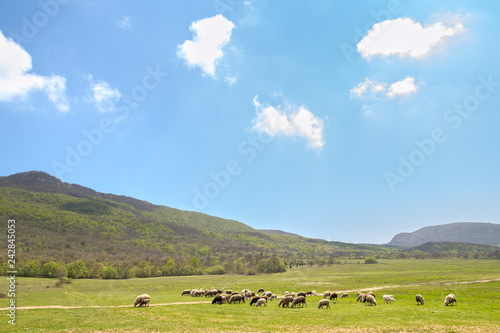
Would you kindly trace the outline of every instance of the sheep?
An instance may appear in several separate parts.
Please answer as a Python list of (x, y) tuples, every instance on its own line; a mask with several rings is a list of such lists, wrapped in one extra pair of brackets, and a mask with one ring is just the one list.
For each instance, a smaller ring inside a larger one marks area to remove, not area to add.
[(269, 299), (272, 295), (272, 292), (270, 291), (266, 291), (268, 292), (263, 293), (263, 296), (267, 296)]
[(137, 296), (134, 302), (134, 306), (135, 308), (138, 304), (140, 308), (141, 307), (144, 305), (149, 307), (150, 297), (148, 294), (143, 294), (138, 296)]
[(216, 295), (217, 295), (217, 291), (214, 289), (210, 290), (206, 290), (205, 293), (205, 297), (210, 297)]
[(284, 296), (280, 301), (278, 305), (278, 307), (282, 306), (283, 307), (289, 307), (290, 303), (292, 303), (294, 299), (293, 297), (289, 296)]
[(205, 291), (202, 289), (195, 291), (193, 296), (196, 297), (200, 297), (205, 295)]
[[(330, 298), (330, 300), (337, 300), (337, 295), (338, 297), (337, 293), (333, 293), (335, 292), (331, 293)], [(326, 300), (326, 297), (325, 298)]]
[(313, 292), (311, 291), (307, 291), (306, 294), (306, 296), (313, 296)]
[(417, 305), (424, 305), (424, 299), (422, 295), (418, 294), (416, 296)]
[(320, 309), (324, 307), (325, 306), (326, 308), (330, 308), (330, 304), (329, 306), (330, 301), (327, 299), (323, 299), (319, 301), (318, 305), (318, 309)]
[(226, 290), (225, 293), (229, 295), (233, 294), (232, 293), (232, 290), (228, 289), (230, 290)]
[(297, 293), (297, 297), (301, 296), (306, 297), (306, 293), (303, 291)]
[(259, 297), (262, 298), (266, 299), (266, 301), (270, 298), (266, 295), (262, 295), (262, 296)]
[(376, 298), (375, 294), (372, 292), (368, 292), (367, 295), (371, 295), (375, 298)]
[(316, 291), (314, 290), (312, 290), (312, 294), (313, 296), (317, 296), (318, 295)]
[(229, 304), (236, 303), (236, 302), (241, 303), (241, 302), (245, 303), (244, 297), (238, 294), (234, 295), (232, 295), (229, 300), (228, 302)]
[(182, 292), (181, 296), (188, 295), (190, 295), (191, 291), (190, 289), (186, 289)]
[(256, 295), (255, 294), (255, 293), (250, 291), (248, 292), (246, 292), (245, 295), (244, 294), (246, 300), (248, 300)]
[(331, 291), (325, 291), (323, 294), (323, 298), (326, 299), (326, 298), (331, 296)]
[(343, 293), (341, 296), (341, 298), (348, 298), (348, 293)]
[(377, 304), (376, 300), (374, 296), (370, 294), (366, 294), (365, 300), (364, 303), (367, 302), (368, 302), (370, 306), (376, 306)]
[(290, 294), (291, 293), (287, 291), (286, 290), (284, 294), (285, 296)]
[(259, 307), (263, 305), (267, 307), (267, 302), (265, 298), (259, 298), (261, 299), (257, 300), (256, 306)]
[(358, 293), (357, 297), (356, 302), (363, 302), (363, 303), (365, 302), (366, 294), (365, 294), (358, 292)]
[(196, 291), (197, 293), (197, 289), (192, 289), (194, 290), (191, 290), (190, 294), (193, 298)]
[(445, 306), (452, 305), (453, 305), (453, 303), (457, 304), (456, 298), (454, 294), (451, 294), (447, 295), (444, 302)]
[(300, 303), (303, 307), (304, 304), (307, 308), (306, 300), (305, 296), (299, 296), (293, 300), (292, 305), (291, 307), (294, 308), (298, 306)]
[(394, 295), (383, 295), (383, 300), (385, 304), (394, 303), (395, 301), (394, 297), (392, 296)]
[(259, 294), (264, 292), (265, 290), (263, 288), (259, 288), (257, 293)]
[(222, 305), (222, 304), (225, 300), (223, 296), (219, 295), (218, 295), (213, 299), (212, 303), (213, 304), (211, 305), (216, 304)]
[(288, 294), (294, 298), (298, 296), (297, 295), (295, 292), (291, 292), (293, 293)]
[(255, 297), (251, 300), (250, 305), (251, 306), (256, 303), (257, 303), (257, 301), (262, 297), (257, 296)]
[(272, 294), (269, 300), (270, 301), (277, 300), (277, 294)]

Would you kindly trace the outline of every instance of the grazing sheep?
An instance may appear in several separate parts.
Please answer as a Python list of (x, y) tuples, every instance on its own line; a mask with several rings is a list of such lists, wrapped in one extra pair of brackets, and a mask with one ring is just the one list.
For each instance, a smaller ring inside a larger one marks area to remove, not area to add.
[(331, 291), (325, 291), (323, 294), (323, 298), (326, 299), (326, 298), (331, 296)]
[(289, 307), (290, 303), (292, 303), (294, 299), (293, 297), (289, 296), (284, 296), (280, 301), (278, 305), (278, 307), (282, 306), (283, 307)]
[(293, 292), (288, 295), (290, 295), (294, 298), (298, 296), (297, 295), (295, 292)]
[(140, 307), (145, 306), (149, 306), (150, 296), (147, 294), (144, 294), (137, 296), (134, 302), (134, 306), (135, 308), (138, 304), (139, 306)]
[(257, 303), (257, 301), (262, 297), (257, 296), (255, 297), (251, 300), (250, 305), (251, 306), (256, 303)]
[(228, 302), (229, 304), (236, 303), (241, 303), (241, 302), (245, 303), (245, 301), (244, 297), (239, 294), (236, 294), (231, 296)]
[(341, 296), (341, 298), (348, 298), (348, 293), (343, 293)]
[(268, 292), (263, 293), (263, 297), (264, 295), (267, 296), (269, 299), (272, 295), (272, 292), (270, 291), (266, 291)]
[(263, 305), (267, 307), (267, 300), (265, 298), (261, 298), (257, 301), (256, 306), (258, 306), (259, 307)]
[(288, 295), (291, 294), (287, 291), (286, 290), (284, 294), (286, 295)]
[(259, 297), (262, 298), (266, 299), (267, 302), (269, 299), (270, 298), (266, 295), (263, 295)]
[(217, 289), (216, 292), (218, 294), (223, 294), (223, 292), (224, 288), (220, 289)]
[(181, 296), (188, 295), (190, 295), (191, 291), (190, 289), (186, 289), (182, 292)]
[(217, 290), (213, 289), (211, 290), (206, 290), (205, 293), (205, 297), (209, 297), (217, 295)]
[(212, 303), (213, 304), (211, 305), (216, 304), (222, 305), (222, 304), (225, 300), (223, 296), (219, 295), (218, 295), (213, 299)]
[(248, 292), (246, 292), (245, 295), (244, 294), (246, 300), (248, 300), (256, 295), (255, 294), (255, 293), (250, 291)]
[(318, 309), (320, 309), (325, 306), (326, 308), (330, 308), (330, 304), (329, 306), (330, 301), (327, 299), (323, 299), (319, 301), (318, 305)]
[(277, 300), (277, 294), (272, 294), (269, 300), (270, 301)]
[(299, 296), (293, 300), (291, 307), (294, 308), (298, 306), (299, 304), (303, 306), (304, 304), (307, 308), (306, 300), (305, 296)]
[(376, 298), (375, 294), (372, 292), (368, 292), (367, 296), (368, 295), (372, 295), (375, 299)]
[[(333, 292), (332, 294), (331, 292), (330, 299), (331, 300), (337, 300), (337, 295), (338, 297), (337, 293)], [(326, 297), (325, 298), (326, 300)]]
[(313, 292), (311, 291), (307, 291), (306, 294), (306, 296), (313, 296)]
[(454, 294), (450, 294), (448, 295), (447, 295), (444, 302), (445, 306), (452, 305), (453, 303), (457, 304), (456, 298)]
[(297, 293), (297, 297), (304, 296), (302, 297), (306, 297), (306, 293), (303, 291)]
[(357, 297), (356, 302), (363, 302), (363, 303), (365, 302), (366, 294), (365, 294), (358, 292), (358, 293)]
[(424, 305), (424, 299), (422, 295), (418, 294), (416, 296), (417, 305)]
[(259, 294), (264, 292), (265, 290), (263, 288), (259, 288), (257, 293)]
[(383, 295), (383, 300), (385, 304), (394, 303), (395, 301), (394, 297), (392, 296), (394, 295)]
[(205, 291), (202, 289), (195, 291), (193, 296), (196, 297), (200, 297), (205, 295)]
[(191, 290), (190, 294), (193, 298), (196, 291), (197, 293), (197, 289), (192, 289), (194, 290)]
[(376, 300), (374, 296), (370, 294), (366, 294), (366, 295), (364, 303), (367, 302), (371, 306), (376, 306), (377, 304)]
[(312, 290), (312, 294), (313, 296), (317, 296), (318, 295), (316, 291), (314, 290)]
[(233, 294), (232, 293), (232, 290), (228, 289), (230, 290), (226, 290), (225, 293), (229, 295)]

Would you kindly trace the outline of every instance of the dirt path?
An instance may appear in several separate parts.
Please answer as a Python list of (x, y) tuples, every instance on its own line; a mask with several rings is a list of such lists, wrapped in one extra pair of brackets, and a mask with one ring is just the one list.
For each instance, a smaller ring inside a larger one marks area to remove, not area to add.
[[(500, 281), (500, 277), (496, 279), (478, 280), (473, 281), (457, 282), (434, 282), (418, 284), (396, 285), (382, 286), (367, 288), (355, 289), (343, 290), (338, 292), (355, 292), (361, 290), (371, 290), (369, 291), (384, 289), (390, 289), (406, 287), (413, 287), (433, 285), (461, 285), (481, 283), (486, 283)], [(118, 308), (133, 307), (133, 305), (100, 306), (72, 306), (50, 305), (45, 306), (28, 306), (16, 307), (16, 310), (50, 309), (70, 309), (93, 308)], [(150, 306), (163, 306), (180, 305), (203, 304), (210, 304), (212, 301), (193, 301), (189, 302), (183, 302), (161, 303), (150, 304)], [(2, 308), (0, 311), (4, 311), (9, 310), (9, 308)], [(322, 296), (322, 294), (318, 294), (318, 296)]]

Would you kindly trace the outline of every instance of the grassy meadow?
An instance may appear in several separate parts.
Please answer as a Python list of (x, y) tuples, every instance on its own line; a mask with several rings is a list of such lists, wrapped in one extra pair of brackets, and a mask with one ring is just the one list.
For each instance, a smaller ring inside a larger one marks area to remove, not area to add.
[[(500, 332), (500, 280), (483, 283), (460, 283), (500, 278), (500, 260), (381, 260), (379, 264), (370, 265), (360, 264), (354, 261), (339, 265), (316, 267), (298, 267), (279, 274), (249, 276), (235, 275), (211, 275), (119, 280), (73, 280), (73, 284), (58, 288), (54, 287), (56, 279), (28, 278), (17, 278), (16, 295), (16, 327), (7, 324), (7, 307), (9, 299), (0, 299), (2, 320), (0, 332), (93, 332), (97, 331), (118, 332), (136, 332), (167, 331), (196, 332), (218, 331), (239, 332), (243, 331), (254, 332), (298, 331), (302, 332), (353, 331), (369, 332), (373, 331), (450, 332)], [(260, 287), (282, 296), (287, 291), (304, 291), (315, 290), (319, 293), (329, 290), (337, 292), (350, 290), (348, 299), (338, 299), (329, 309), (319, 310), (317, 306), (320, 296), (307, 298), (307, 308), (278, 308), (278, 301), (269, 302), (268, 307), (258, 308), (243, 304), (225, 304), (221, 306), (202, 303), (213, 299), (181, 296), (182, 289), (207, 288), (222, 288), (240, 291), (245, 288), (257, 291)], [(378, 306), (372, 307), (356, 302), (356, 291), (371, 291), (377, 295)], [(151, 308), (135, 308), (131, 307), (136, 296), (143, 293), (151, 294)], [(450, 293), (455, 293), (458, 302), (457, 306), (445, 307), (443, 303), (445, 296)], [(49, 308), (22, 309), (22, 307), (51, 306), (55, 305), (82, 307), (65, 309)], [(382, 298), (383, 294), (392, 294), (397, 301), (393, 304), (383, 304)], [(425, 306), (416, 306), (415, 293), (421, 293), (425, 299)], [(0, 281), (0, 293), (8, 290), (7, 280), (3, 277)]]

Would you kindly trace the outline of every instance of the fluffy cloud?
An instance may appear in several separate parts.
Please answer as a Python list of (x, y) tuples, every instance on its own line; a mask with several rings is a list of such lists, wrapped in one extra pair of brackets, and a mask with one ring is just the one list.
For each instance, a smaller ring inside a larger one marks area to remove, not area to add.
[(107, 82), (101, 80), (96, 83), (92, 83), (92, 77), (90, 76), (91, 83), (90, 87), (92, 92), (92, 95), (91, 99), (94, 103), (95, 107), (102, 113), (107, 112), (112, 112), (116, 110), (115, 103), (121, 98), (121, 93), (116, 89), (111, 88)]
[(182, 45), (178, 45), (178, 57), (184, 59), (187, 64), (191, 66), (197, 66), (201, 68), (205, 74), (215, 75), (215, 68), (219, 59), (223, 57), (222, 49), (230, 40), (232, 29), (235, 27), (233, 23), (227, 19), (222, 15), (218, 14), (217, 16), (196, 21), (191, 24), (190, 29), (194, 34), (193, 40), (186, 40)]
[(424, 56), (434, 47), (443, 41), (443, 37), (455, 35), (464, 31), (464, 26), (457, 22), (454, 27), (446, 27), (443, 23), (439, 22), (429, 26), (423, 27), (420, 23), (416, 22), (409, 18), (399, 18), (392, 20), (388, 20), (375, 24), (363, 39), (357, 45), (358, 52), (365, 58), (370, 58), (377, 55), (384, 56), (397, 55), (404, 57), (420, 58)]
[[(386, 86), (389, 84), (385, 83), (382, 83), (365, 78), (365, 80), (350, 90), (350, 94), (351, 98), (372, 99), (376, 99), (380, 96), (384, 95), (388, 97), (393, 98), (397, 96), (405, 96), (418, 92), (418, 84), (415, 83), (415, 78), (407, 76), (402, 80), (398, 81), (391, 84), (387, 90)], [(418, 83), (423, 85), (423, 82)]]
[(387, 83), (380, 83), (376, 81), (373, 81), (365, 77), (365, 80), (350, 90), (350, 94), (351, 98), (355, 97), (360, 98), (376, 98), (377, 94), (382, 93), (380, 92), (385, 92)]
[(25, 98), (30, 91), (43, 91), (59, 111), (66, 112), (70, 109), (65, 96), (66, 84), (66, 78), (55, 75), (47, 76), (43, 76), (28, 72), (32, 70), (32, 60), (31, 55), (24, 50), (21, 46), (11, 39), (7, 39), (0, 30), (0, 101), (10, 101), (15, 98)]
[(417, 92), (417, 86), (415, 83), (415, 79), (412, 77), (406, 76), (405, 79), (396, 82), (390, 85), (387, 94), (388, 97), (393, 98), (398, 95), (403, 95), (403, 96), (412, 94)]
[(290, 112), (283, 111), (279, 106), (276, 108), (270, 105), (264, 106), (259, 103), (256, 95), (252, 101), (256, 108), (257, 116), (253, 121), (253, 129), (267, 134), (273, 136), (279, 135), (298, 136), (306, 138), (309, 142), (309, 146), (313, 148), (321, 148), (324, 146), (323, 133), (324, 124), (322, 120), (315, 116), (308, 110), (302, 106), (298, 107), (289, 106)]

